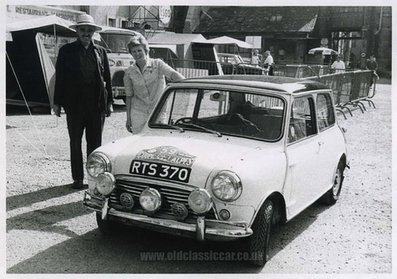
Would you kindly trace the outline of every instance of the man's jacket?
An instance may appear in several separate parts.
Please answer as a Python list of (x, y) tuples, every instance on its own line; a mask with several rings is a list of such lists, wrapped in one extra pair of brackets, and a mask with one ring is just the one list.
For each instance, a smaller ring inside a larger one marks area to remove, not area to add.
[[(84, 83), (80, 68), (79, 50), (82, 44), (78, 41), (70, 43), (60, 48), (56, 64), (55, 88), (54, 97), (54, 104), (64, 107), (66, 113), (72, 113), (78, 109), (80, 97), (83, 95)], [(105, 49), (99, 45), (93, 44), (94, 48), (97, 65), (97, 78), (99, 91), (94, 105), (102, 112), (105, 112), (108, 107), (108, 105), (113, 103), (113, 99), (111, 85), (111, 78), (108, 59)]]

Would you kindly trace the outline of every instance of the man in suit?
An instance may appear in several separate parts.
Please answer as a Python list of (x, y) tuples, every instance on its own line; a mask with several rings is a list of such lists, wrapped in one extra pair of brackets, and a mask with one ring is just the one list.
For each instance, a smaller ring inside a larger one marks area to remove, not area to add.
[(93, 18), (87, 14), (83, 14), (77, 17), (77, 23), (69, 27), (75, 29), (78, 37), (76, 41), (65, 45), (60, 49), (56, 64), (56, 76), (54, 98), (54, 104), (53, 111), (59, 118), (61, 114), (61, 106), (65, 110), (70, 141), (71, 168), (73, 181), (72, 188), (77, 189), (83, 189), (83, 184), (84, 174), (82, 148), (82, 136), (85, 129), (87, 148), (87, 156), (95, 149), (102, 144), (102, 133), (105, 117), (110, 116), (112, 107), (113, 99), (111, 87), (111, 79), (109, 65), (106, 50), (102, 47), (93, 43), (92, 38), (95, 31), (100, 31), (101, 27), (95, 24)]

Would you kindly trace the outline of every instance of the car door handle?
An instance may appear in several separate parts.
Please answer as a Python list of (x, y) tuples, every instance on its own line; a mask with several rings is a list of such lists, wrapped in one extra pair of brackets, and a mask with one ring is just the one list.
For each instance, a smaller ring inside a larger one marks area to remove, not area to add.
[(320, 141), (321, 142), (318, 142), (319, 147), (320, 147), (325, 144), (323, 143), (325, 142)]

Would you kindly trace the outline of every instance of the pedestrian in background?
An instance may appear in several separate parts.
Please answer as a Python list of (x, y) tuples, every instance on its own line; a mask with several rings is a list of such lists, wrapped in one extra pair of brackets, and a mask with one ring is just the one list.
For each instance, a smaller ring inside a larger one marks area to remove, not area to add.
[(102, 133), (105, 117), (110, 116), (113, 102), (110, 71), (106, 50), (102, 47), (93, 43), (92, 38), (95, 31), (100, 31), (101, 27), (95, 24), (93, 19), (90, 15), (82, 14), (77, 17), (77, 23), (69, 27), (75, 29), (78, 37), (76, 41), (65, 45), (60, 49), (56, 64), (56, 76), (54, 98), (54, 105), (53, 109), (56, 116), (60, 117), (61, 113), (61, 106), (65, 110), (70, 143), (71, 169), (73, 181), (72, 188), (77, 189), (82, 189), (84, 176), (82, 145), (82, 135), (85, 130), (87, 146), (87, 157), (94, 150), (102, 144)]
[(259, 66), (261, 59), (262, 61), (262, 57), (259, 53), (259, 50), (258, 49), (254, 49), (252, 53), (251, 60), (251, 64), (255, 66)]
[(274, 75), (273, 70), (274, 61), (272, 56), (269, 50), (265, 51), (263, 56), (265, 59), (263, 63), (263, 67), (266, 69), (267, 73), (267, 75), (271, 75), (272, 76)]
[(135, 134), (141, 131), (149, 116), (153, 110), (155, 105), (166, 86), (166, 78), (171, 81), (175, 81), (185, 78), (180, 74), (160, 59), (153, 59), (148, 56), (149, 52), (149, 44), (143, 36), (136, 36), (130, 40), (127, 46), (130, 53), (135, 60), (128, 69), (125, 70), (124, 81), (126, 96), (126, 112), (127, 116), (126, 127), (128, 131)]
[(370, 82), (370, 87), (371, 87), (374, 81), (374, 79), (379, 79), (379, 77), (377, 73), (378, 64), (374, 55), (370, 55), (370, 57), (366, 62), (366, 69), (369, 70), (373, 71), (373, 77)]
[(340, 73), (345, 71), (345, 65), (344, 61), (341, 60), (341, 56), (339, 55), (338, 54), (336, 60), (332, 63), (331, 68), (332, 69), (334, 73)]

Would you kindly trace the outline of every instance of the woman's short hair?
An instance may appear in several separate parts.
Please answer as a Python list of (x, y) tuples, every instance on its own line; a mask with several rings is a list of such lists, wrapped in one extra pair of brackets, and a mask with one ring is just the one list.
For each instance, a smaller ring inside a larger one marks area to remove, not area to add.
[(146, 39), (141, 35), (137, 35), (139, 36), (135, 36), (131, 39), (130, 40), (127, 45), (128, 48), (130, 53), (131, 53), (132, 48), (138, 46), (142, 46), (147, 54), (149, 53), (149, 45)]

